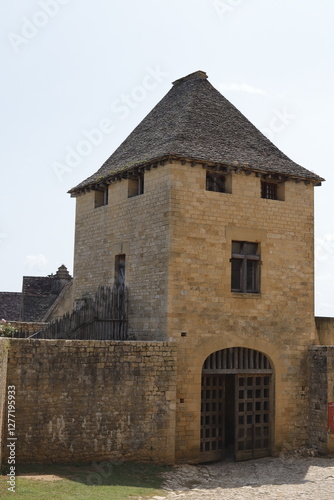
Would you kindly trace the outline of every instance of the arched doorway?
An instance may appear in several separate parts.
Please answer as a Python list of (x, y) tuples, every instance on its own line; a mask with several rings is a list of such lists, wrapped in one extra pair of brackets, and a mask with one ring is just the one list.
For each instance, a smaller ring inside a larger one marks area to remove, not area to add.
[(237, 347), (232, 347), (212, 353), (204, 362), (202, 373), (201, 413), (201, 461), (205, 462), (223, 459), (227, 453), (233, 453), (236, 460), (246, 460), (271, 455), (273, 424), (273, 371), (269, 359), (262, 353), (252, 349)]

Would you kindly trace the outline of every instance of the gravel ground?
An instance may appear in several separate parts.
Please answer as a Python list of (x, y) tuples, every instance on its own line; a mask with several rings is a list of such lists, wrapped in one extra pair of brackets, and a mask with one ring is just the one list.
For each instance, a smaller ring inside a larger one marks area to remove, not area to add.
[(274, 458), (269, 457), (245, 462), (223, 461), (208, 465), (193, 466), (187, 465), (175, 466), (172, 472), (166, 473), (164, 487), (167, 490), (165, 496), (151, 497), (155, 500), (236, 500), (261, 499), (265, 500), (274, 499), (280, 500), (284, 499), (295, 500), (299, 499), (326, 500), (334, 500), (334, 457), (288, 457)]

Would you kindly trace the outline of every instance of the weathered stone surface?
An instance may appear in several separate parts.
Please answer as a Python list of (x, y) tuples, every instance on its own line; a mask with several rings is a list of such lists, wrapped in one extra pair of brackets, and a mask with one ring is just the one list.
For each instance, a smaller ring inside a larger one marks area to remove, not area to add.
[[(273, 366), (275, 383), (274, 452), (306, 445), (308, 441), (308, 347), (317, 342), (313, 308), (314, 304), (313, 233), (313, 185), (288, 179), (284, 184), (284, 201), (261, 199), (261, 178), (254, 174), (230, 173), (231, 193), (210, 192), (205, 190), (206, 170), (201, 166), (175, 161), (145, 172), (145, 193), (128, 199), (128, 181), (124, 179), (109, 186), (109, 204), (94, 209), (94, 191), (77, 196), (77, 210), (74, 281), (74, 297), (79, 298), (83, 292), (94, 293), (99, 285), (112, 284), (114, 279), (115, 256), (123, 252), (126, 256), (126, 282), (129, 289), (129, 329), (131, 337), (140, 340), (174, 339), (178, 348), (176, 439), (176, 456), (178, 461), (195, 462), (199, 459), (200, 436), (201, 375), (204, 361), (214, 351), (237, 346), (258, 350), (266, 354)], [(259, 243), (261, 251), (261, 294), (231, 293), (231, 246), (233, 240)]]
[(333, 497), (334, 485), (334, 459), (324, 458), (283, 458), (266, 458), (246, 462), (236, 463), (225, 461), (210, 465), (192, 466), (179, 466), (164, 475), (165, 479), (164, 487), (168, 490), (164, 496), (165, 500), (254, 500), (254, 498), (262, 498), (266, 500), (315, 500), (329, 500)]
[(15, 328), (17, 330), (18, 334), (14, 336), (16, 336), (27, 337), (41, 330), (45, 327), (47, 323), (43, 322), (33, 322), (13, 321), (15, 322), (11, 322), (11, 326)]
[[(58, 341), (39, 340), (0, 339), (1, 397), (0, 408), (3, 408), (6, 398), (6, 386), (13, 385), (16, 389), (16, 430), (17, 444), (16, 451), (18, 463), (37, 462), (85, 462), (111, 459), (174, 463), (175, 422), (176, 358), (173, 344), (158, 342)], [(4, 426), (2, 438), (3, 461), (6, 459), (6, 428)]]
[(330, 432), (327, 424), (328, 418), (328, 402), (334, 402), (334, 346), (311, 346), (309, 352), (309, 383), (310, 391), (309, 395), (310, 415), (310, 424), (309, 428), (310, 444), (323, 453), (334, 453), (334, 434)]
[(316, 325), (319, 338), (319, 344), (322, 345), (334, 345), (334, 318), (326, 317), (317, 317), (315, 318), (316, 322)]

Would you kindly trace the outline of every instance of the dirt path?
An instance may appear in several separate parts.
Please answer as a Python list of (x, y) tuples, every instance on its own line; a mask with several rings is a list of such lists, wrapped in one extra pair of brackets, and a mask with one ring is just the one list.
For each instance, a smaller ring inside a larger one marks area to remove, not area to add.
[(334, 500), (334, 458), (316, 458), (266, 458), (245, 462), (223, 461), (215, 464), (196, 466), (176, 466), (172, 472), (166, 474), (164, 487), (168, 490), (165, 496), (151, 498), (158, 500), (248, 500), (261, 499), (266, 500), (275, 499), (280, 500), (284, 499), (293, 500)]

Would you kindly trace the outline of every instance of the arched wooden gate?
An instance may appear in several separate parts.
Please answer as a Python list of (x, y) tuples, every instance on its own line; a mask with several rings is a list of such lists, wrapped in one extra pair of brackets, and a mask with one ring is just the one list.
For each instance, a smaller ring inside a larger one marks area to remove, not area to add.
[(218, 460), (224, 458), (226, 453), (234, 453), (235, 460), (244, 460), (271, 455), (273, 424), (273, 371), (269, 359), (261, 352), (246, 348), (234, 347), (212, 353), (204, 363), (202, 373), (201, 415), (201, 462)]

